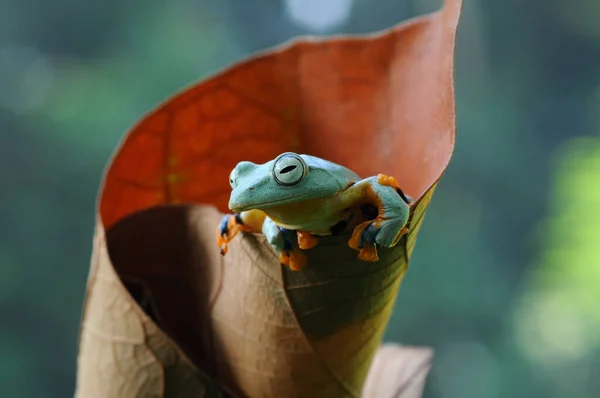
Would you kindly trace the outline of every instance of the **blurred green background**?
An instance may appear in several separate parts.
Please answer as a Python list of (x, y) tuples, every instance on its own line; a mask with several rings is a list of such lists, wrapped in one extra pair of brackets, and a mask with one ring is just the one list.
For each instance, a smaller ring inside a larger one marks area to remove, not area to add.
[[(456, 63), (458, 136), (455, 156), (434, 197), (387, 333), (387, 340), (434, 347), (437, 356), (425, 391), (426, 398), (569, 397), (600, 397), (600, 112), (600, 2), (596, 0), (466, 0), (459, 32)], [(125, 131), (148, 110), (181, 88), (242, 57), (300, 34), (363, 33), (384, 28), (408, 17), (435, 9), (440, 2), (417, 0), (181, 0), (170, 1), (0, 0), (0, 376), (0, 397), (69, 397), (74, 391), (78, 328), (92, 243), (95, 197), (104, 165)]]

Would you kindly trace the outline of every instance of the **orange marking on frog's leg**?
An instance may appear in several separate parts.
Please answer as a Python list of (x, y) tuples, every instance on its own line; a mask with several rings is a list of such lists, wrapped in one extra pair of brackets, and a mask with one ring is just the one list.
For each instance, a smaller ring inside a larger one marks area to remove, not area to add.
[(253, 231), (244, 225), (239, 223), (238, 216), (236, 215), (231, 215), (229, 218), (227, 225), (228, 225), (227, 240), (228, 241), (229, 241), (235, 237), (240, 231), (251, 232)]
[(377, 217), (381, 217), (383, 216), (384, 206), (382, 198), (379, 195), (374, 189), (373, 186), (369, 185), (366, 188), (365, 196), (368, 200), (368, 204), (372, 205), (373, 206), (377, 209)]
[(252, 210), (241, 214), (231, 214), (225, 215), (223, 219), (217, 228), (216, 241), (221, 250), (221, 254), (225, 255), (228, 251), (228, 244), (240, 231), (249, 232), (261, 232), (263, 222), (266, 216), (263, 212), (256, 210)]
[(378, 174), (377, 179), (378, 177), (378, 183), (385, 186), (390, 186), (394, 188), (395, 189), (399, 188), (399, 185), (395, 177), (382, 174)]
[(358, 257), (360, 259), (364, 261), (375, 262), (379, 260), (377, 249), (375, 245), (364, 245), (360, 250)]
[(220, 248), (222, 256), (226, 254), (228, 250), (228, 243), (236, 236), (240, 229), (236, 220), (236, 215), (232, 214), (229, 214), (224, 216), (222, 220), (217, 227), (216, 234), (216, 238), (217, 244)]
[(405, 194), (401, 188), (395, 177), (389, 176), (382, 174), (378, 174), (378, 183), (381, 185), (393, 187), (402, 198), (409, 207), (411, 206), (415, 199), (410, 196)]
[(361, 223), (354, 228), (352, 235), (348, 242), (349, 247), (356, 250), (360, 250), (360, 243), (362, 235), (365, 230), (372, 222), (373, 221), (369, 220)]
[(289, 258), (289, 263), (288, 265), (291, 271), (298, 271), (306, 267), (307, 263), (307, 258), (305, 254), (298, 248), (294, 247), (291, 252)]
[(384, 219), (380, 216), (377, 216), (374, 220), (363, 223), (366, 224), (366, 228), (364, 228), (358, 238), (359, 240), (359, 253), (358, 258), (364, 261), (375, 262), (379, 260), (377, 249), (375, 242), (375, 237)]
[(316, 246), (318, 243), (318, 238), (315, 236), (309, 233), (310, 232), (297, 231), (297, 236), (299, 248), (303, 250), (307, 250), (312, 248)]
[(217, 225), (216, 232), (216, 241), (218, 246), (219, 246), (221, 254), (224, 255), (227, 253), (228, 249), (228, 243), (229, 239), (224, 238), (221, 233), (221, 228)]

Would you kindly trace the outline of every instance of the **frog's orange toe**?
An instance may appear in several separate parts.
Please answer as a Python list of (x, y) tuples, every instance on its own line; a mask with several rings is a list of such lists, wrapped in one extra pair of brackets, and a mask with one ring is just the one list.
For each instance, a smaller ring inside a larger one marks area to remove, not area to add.
[(247, 231), (252, 232), (247, 227), (240, 223), (241, 221), (238, 220), (239, 215), (232, 214), (228, 214), (223, 217), (223, 219), (217, 228), (216, 235), (216, 241), (221, 250), (221, 254), (224, 255), (228, 252), (228, 243), (241, 231)]
[(284, 251), (282, 251), (279, 256), (279, 260), (280, 264), (285, 265), (289, 265), (290, 263), (290, 257), (288, 253)]
[(356, 226), (353, 231), (352, 235), (348, 242), (349, 247), (355, 250), (361, 250), (360, 245), (361, 238), (365, 229), (373, 222), (371, 221), (365, 221)]
[(290, 252), (289, 263), (288, 265), (291, 271), (298, 271), (306, 267), (307, 263), (307, 258), (305, 254), (300, 250), (298, 249), (293, 249), (291, 253)]
[(316, 246), (318, 243), (318, 238), (315, 236), (307, 232), (297, 231), (297, 235), (299, 248), (303, 250), (307, 250), (312, 248)]
[(216, 242), (220, 249), (221, 254), (224, 255), (226, 254), (228, 250), (229, 234), (230, 232), (228, 228), (228, 219), (226, 222), (224, 219), (216, 229)]
[(372, 246), (365, 246), (361, 248), (359, 253), (358, 258), (364, 261), (375, 262), (379, 260), (379, 259), (376, 247), (374, 245)]
[(385, 186), (390, 186), (394, 188), (395, 189), (399, 188), (399, 185), (395, 177), (382, 174), (378, 174), (377, 179), (378, 177), (378, 183)]
[(349, 247), (359, 251), (358, 258), (364, 261), (375, 262), (379, 260), (376, 246), (374, 240), (374, 234), (365, 234), (366, 229), (371, 225), (378, 229), (379, 219), (372, 220), (366, 221), (356, 226), (348, 243)]
[(220, 232), (220, 228), (217, 228), (217, 232), (216, 241), (218, 246), (219, 246), (221, 254), (224, 255), (227, 253), (228, 249), (228, 241), (224, 239)]

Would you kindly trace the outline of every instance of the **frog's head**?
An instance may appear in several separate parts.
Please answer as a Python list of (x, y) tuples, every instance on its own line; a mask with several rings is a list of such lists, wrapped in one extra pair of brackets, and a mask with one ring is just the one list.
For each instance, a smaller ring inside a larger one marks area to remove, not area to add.
[(230, 175), (230, 182), (232, 190), (228, 207), (235, 213), (252, 209), (263, 209), (310, 199), (324, 198), (334, 194), (343, 188), (346, 184), (346, 179), (336, 173), (334, 168), (328, 166), (334, 164), (315, 157), (287, 152), (280, 155), (275, 159), (261, 165), (246, 161), (239, 162)]

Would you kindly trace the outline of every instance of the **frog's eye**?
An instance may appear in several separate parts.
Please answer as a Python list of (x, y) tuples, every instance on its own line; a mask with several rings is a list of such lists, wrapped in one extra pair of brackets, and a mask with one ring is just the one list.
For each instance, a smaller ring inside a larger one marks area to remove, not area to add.
[(229, 178), (229, 182), (232, 189), (235, 189), (237, 176), (236, 169), (234, 169), (230, 174)]
[(294, 185), (299, 183), (308, 173), (308, 168), (306, 164), (300, 156), (294, 153), (284, 153), (277, 158), (273, 167), (273, 176), (277, 183), (281, 185)]

